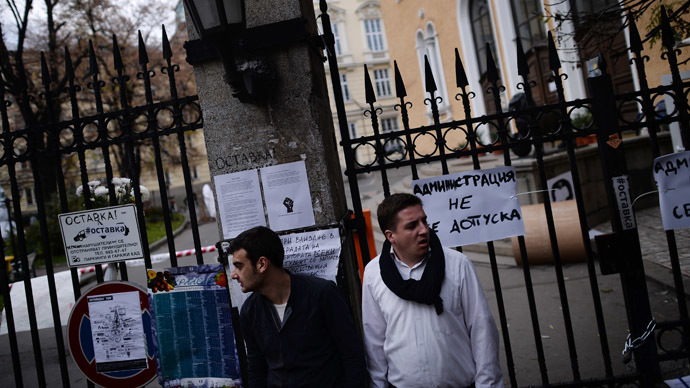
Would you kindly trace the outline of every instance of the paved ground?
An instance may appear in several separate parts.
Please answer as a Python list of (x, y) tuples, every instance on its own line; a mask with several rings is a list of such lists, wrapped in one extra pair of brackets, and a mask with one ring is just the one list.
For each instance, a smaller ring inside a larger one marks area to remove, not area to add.
[[(519, 386), (542, 385), (537, 358), (536, 344), (539, 340), (543, 345), (549, 382), (571, 381), (575, 374), (573, 364), (582, 378), (603, 377), (605, 358), (602, 343), (602, 333), (598, 330), (593, 307), (593, 290), (600, 296), (603, 308), (603, 318), (608, 343), (606, 347), (615, 375), (625, 373), (631, 366), (622, 363), (620, 355), (627, 333), (627, 323), (620, 279), (617, 275), (601, 276), (597, 263), (592, 263), (595, 276), (590, 279), (587, 263), (567, 264), (563, 269), (568, 304), (567, 309), (563, 306), (557, 284), (556, 272), (553, 265), (532, 266), (528, 271), (516, 265), (506, 242), (496, 242), (498, 255), (493, 270), (488, 254), (469, 250), (483, 250), (480, 245), (464, 250), (473, 262), (493, 311), (501, 336), (501, 356), (507, 386), (509, 384), (506, 345), (510, 348), (514, 364), (515, 376)], [(647, 285), (653, 315), (659, 322), (679, 318), (677, 299), (674, 292), (665, 233), (661, 228), (657, 208), (637, 213), (646, 271), (650, 280)], [(50, 386), (60, 386), (60, 377), (53, 329), (45, 329), (40, 332), (43, 359)], [(28, 332), (18, 333), (25, 386), (35, 387), (34, 361)], [(377, 176), (373, 175), (359, 180), (364, 207), (374, 210), (382, 197), (381, 185)], [(0, 386), (13, 386), (11, 360), (7, 336), (3, 335), (0, 339)], [(676, 232), (684, 283), (690, 279), (690, 230)], [(409, 191), (409, 170), (388, 171), (392, 192)], [(215, 223), (205, 223), (199, 228), (203, 246), (214, 244), (219, 235)], [(663, 363), (664, 372), (670, 377), (690, 374), (687, 363)], [(572, 356), (567, 343), (564, 316), (567, 312), (571, 315), (576, 356)], [(527, 298), (526, 275), (531, 277), (538, 317), (531, 317)], [(176, 250), (186, 249), (194, 246), (188, 229), (175, 239)], [(144, 275), (143, 266), (129, 266), (129, 280), (143, 283)], [(84, 386), (84, 379), (68, 357), (71, 380), (75, 386)], [(666, 347), (678, 346), (678, 338), (671, 334), (661, 340)], [(431, 176), (438, 173), (433, 166), (421, 170), (422, 174)], [(216, 253), (204, 254), (204, 262), (216, 262)], [(179, 265), (195, 264), (195, 257), (180, 259)], [(384, 237), (376, 231), (375, 235), (378, 247)], [(502, 296), (504, 311), (499, 313), (498, 301)], [(154, 253), (167, 252), (167, 245), (158, 249)], [(596, 227), (605, 233), (606, 224)], [(166, 266), (168, 262), (159, 262), (156, 267)], [(500, 325), (502, 312), (506, 325)], [(536, 335), (533, 327), (538, 327), (540, 332)], [(690, 284), (685, 284), (685, 291), (690, 290)], [(155, 382), (149, 386), (158, 386)]]

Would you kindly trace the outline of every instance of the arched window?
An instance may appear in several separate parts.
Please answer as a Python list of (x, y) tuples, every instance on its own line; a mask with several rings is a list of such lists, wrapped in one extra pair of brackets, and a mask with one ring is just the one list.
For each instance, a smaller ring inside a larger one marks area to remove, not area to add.
[(536, 45), (545, 45), (546, 37), (544, 30), (544, 24), (542, 20), (542, 10), (540, 4), (540, 0), (511, 0), (517, 35), (521, 38), (523, 49), (526, 52)]
[[(438, 90), (436, 95), (442, 97), (443, 101), (439, 105), (439, 109), (444, 113), (449, 113), (449, 103), (447, 93), (445, 80), (438, 41), (438, 37), (433, 24), (429, 22), (424, 32), (419, 30), (416, 37), (416, 46), (422, 79), (425, 80), (424, 56), (427, 56), (434, 78)], [(421, 84), (424, 88), (425, 82)], [(428, 110), (431, 107), (427, 106)]]
[(489, 6), (487, 0), (473, 0), (470, 5), (470, 11), (472, 28), (477, 58), (479, 62), (479, 69), (482, 75), (486, 72), (486, 43), (489, 42), (494, 59), (498, 67), (498, 58), (496, 54), (496, 45), (491, 22), (491, 18)]

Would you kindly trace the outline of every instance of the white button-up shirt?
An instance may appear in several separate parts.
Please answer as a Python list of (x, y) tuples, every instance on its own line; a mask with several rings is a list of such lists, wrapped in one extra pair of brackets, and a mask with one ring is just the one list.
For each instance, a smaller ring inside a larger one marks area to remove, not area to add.
[[(470, 260), (460, 252), (444, 248), (445, 262), (445, 276), (440, 295), (443, 301), (444, 313), (437, 315), (434, 306), (401, 299), (386, 286), (380, 275), (379, 256), (372, 260), (365, 269), (362, 296), (362, 314), (367, 363), (373, 388), (387, 388), (389, 382), (399, 388), (452, 388), (465, 387), (475, 382), (477, 388), (504, 386), (498, 356), (498, 333), (480, 284)], [(391, 254), (403, 280), (421, 278), (428, 258), (410, 268)]]

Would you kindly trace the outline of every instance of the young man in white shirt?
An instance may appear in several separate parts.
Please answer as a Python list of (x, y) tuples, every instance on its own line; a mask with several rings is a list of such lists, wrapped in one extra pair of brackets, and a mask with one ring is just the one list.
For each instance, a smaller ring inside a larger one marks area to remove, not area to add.
[(377, 211), (379, 224), (386, 238), (381, 255), (373, 259), (366, 267), (363, 280), (362, 309), (364, 336), (371, 387), (382, 388), (421, 388), (504, 387), (498, 353), (498, 333), (479, 281), (469, 259), (460, 252), (443, 247), (434, 233), (430, 231), (420, 198), (410, 194), (392, 194), (380, 204)]

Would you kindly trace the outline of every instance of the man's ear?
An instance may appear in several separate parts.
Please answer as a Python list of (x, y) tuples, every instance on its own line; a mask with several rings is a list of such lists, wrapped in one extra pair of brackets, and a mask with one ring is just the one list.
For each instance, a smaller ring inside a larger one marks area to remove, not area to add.
[(388, 241), (392, 244), (393, 244), (394, 240), (393, 236), (393, 232), (390, 230), (385, 230), (384, 233), (385, 236)]
[(261, 256), (258, 260), (256, 266), (257, 271), (260, 273), (264, 273), (268, 268), (269, 263), (269, 259), (265, 256)]

